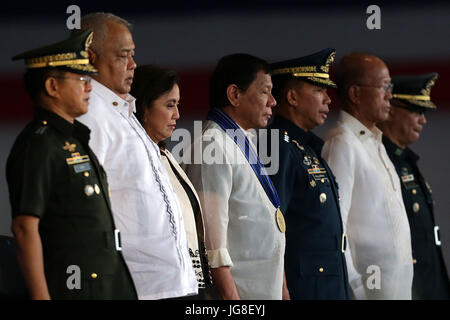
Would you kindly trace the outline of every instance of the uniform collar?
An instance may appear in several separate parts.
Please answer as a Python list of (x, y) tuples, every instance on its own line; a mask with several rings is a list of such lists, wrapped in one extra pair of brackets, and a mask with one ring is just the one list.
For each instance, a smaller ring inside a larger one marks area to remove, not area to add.
[(301, 144), (305, 144), (311, 147), (318, 154), (320, 154), (324, 143), (323, 140), (310, 131), (305, 131), (299, 127), (289, 120), (281, 116), (275, 116), (271, 127), (278, 128), (281, 130), (280, 134), (287, 134), (290, 140), (294, 139)]
[(131, 117), (132, 114), (136, 112), (135, 102), (135, 98), (128, 93), (124, 100), (116, 94), (111, 90), (96, 80), (92, 79), (92, 85), (93, 91), (100, 96), (105, 103), (106, 104), (114, 108), (114, 109), (128, 117)]
[(90, 132), (91, 132), (89, 128), (80, 122), (76, 120), (74, 120), (74, 128), (75, 130), (74, 135), (83, 143), (88, 144), (90, 139)]
[(380, 143), (382, 139), (382, 131), (375, 127), (371, 130), (364, 125), (356, 118), (345, 111), (341, 110), (339, 116), (339, 122), (345, 126), (350, 129), (359, 140), (363, 142), (369, 139), (373, 139)]
[(90, 133), (90, 129), (75, 119), (73, 124), (61, 117), (55, 113), (41, 107), (37, 106), (35, 109), (35, 119), (39, 121), (43, 125), (52, 126), (66, 137), (70, 137), (74, 136), (86, 143), (89, 141)]
[(393, 155), (393, 156), (403, 160), (409, 160), (415, 163), (419, 160), (419, 156), (410, 149), (408, 147), (404, 149), (403, 149), (398, 146), (388, 138), (385, 136), (383, 136), (382, 140), (388, 154)]

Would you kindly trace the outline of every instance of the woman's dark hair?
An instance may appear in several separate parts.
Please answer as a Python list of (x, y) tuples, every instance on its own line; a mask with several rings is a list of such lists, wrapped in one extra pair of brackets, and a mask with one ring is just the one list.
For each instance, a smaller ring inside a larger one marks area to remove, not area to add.
[(228, 99), (226, 90), (229, 85), (234, 84), (237, 86), (243, 91), (247, 90), (250, 85), (256, 78), (257, 73), (262, 70), (266, 73), (270, 73), (270, 65), (264, 60), (254, 56), (247, 54), (238, 53), (222, 57), (219, 61), (210, 79), (209, 88), (209, 102), (211, 108), (223, 108), (231, 104)]
[(144, 65), (136, 68), (134, 74), (134, 79), (132, 84), (130, 93), (136, 100), (136, 117), (143, 125), (143, 119), (146, 109), (151, 108), (154, 101), (158, 99), (162, 95), (172, 89), (175, 84), (179, 85), (179, 79), (175, 71), (165, 68), (152, 65)]

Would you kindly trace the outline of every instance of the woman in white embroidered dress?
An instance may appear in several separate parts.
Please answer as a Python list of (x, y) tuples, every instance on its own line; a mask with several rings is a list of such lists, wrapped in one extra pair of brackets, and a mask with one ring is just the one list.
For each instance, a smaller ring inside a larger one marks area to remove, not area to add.
[(210, 289), (208, 290), (199, 290), (199, 295), (192, 298), (199, 299), (205, 299), (214, 297), (212, 287), (209, 264), (204, 243), (204, 228), (201, 208), (196, 191), (186, 175), (172, 155), (166, 148), (164, 140), (171, 136), (180, 116), (178, 108), (180, 99), (179, 79), (176, 73), (172, 70), (151, 65), (142, 65), (135, 70), (134, 79), (130, 94), (136, 98), (136, 116), (149, 136), (160, 148), (162, 161), (181, 205), (187, 236), (189, 251), (200, 289)]

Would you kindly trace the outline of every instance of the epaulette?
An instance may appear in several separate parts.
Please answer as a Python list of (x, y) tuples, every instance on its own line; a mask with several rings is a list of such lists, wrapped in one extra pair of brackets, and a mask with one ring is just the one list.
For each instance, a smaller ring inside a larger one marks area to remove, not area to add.
[(41, 135), (46, 131), (47, 127), (47, 121), (43, 120), (41, 124), (37, 129), (35, 132), (37, 134)]
[(300, 150), (304, 151), (304, 147), (299, 143), (296, 140), (290, 139), (289, 135), (287, 131), (284, 131), (284, 134), (283, 139), (286, 143), (290, 143), (291, 142), (295, 144)]

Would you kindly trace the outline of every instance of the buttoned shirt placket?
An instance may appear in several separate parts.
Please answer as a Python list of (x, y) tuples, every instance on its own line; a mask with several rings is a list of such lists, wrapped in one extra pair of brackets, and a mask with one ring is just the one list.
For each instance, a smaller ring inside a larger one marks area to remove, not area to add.
[(118, 108), (119, 113), (129, 124), (136, 133), (144, 145), (146, 150), (147, 154), (156, 182), (157, 182), (166, 206), (166, 211), (171, 228), (171, 232), (177, 244), (176, 246), (179, 260), (184, 269), (184, 263), (183, 256), (180, 250), (180, 246), (181, 246), (176, 222), (175, 218), (169, 198), (157, 169), (152, 158), (150, 150), (148, 144), (152, 147), (156, 153), (156, 155), (160, 155), (159, 149), (154, 142), (150, 140), (149, 136), (146, 134), (145, 130), (136, 118), (133, 113), (133, 107), (129, 102), (124, 102), (123, 108), (127, 107), (128, 111), (128, 116), (124, 114), (121, 108)]
[[(399, 192), (398, 192), (400, 185), (395, 183), (398, 181), (398, 177), (394, 167), (389, 165), (390, 161), (382, 143), (382, 133), (376, 126), (372, 131), (365, 128), (359, 123), (353, 120), (351, 123), (351, 127), (355, 134), (359, 131), (360, 135), (359, 136), (362, 143), (367, 152), (373, 156), (379, 158), (384, 170), (389, 178), (389, 182), (394, 192), (388, 192), (386, 195), (388, 202), (389, 209), (386, 211), (389, 215), (389, 221), (393, 229), (394, 230), (398, 230), (402, 222), (402, 218), (393, 214), (392, 208), (398, 207), (398, 205), (403, 206), (403, 199), (398, 197)], [(400, 247), (400, 239), (394, 238), (398, 241), (394, 241), (395, 247)], [(368, 134), (364, 135), (367, 130)]]

